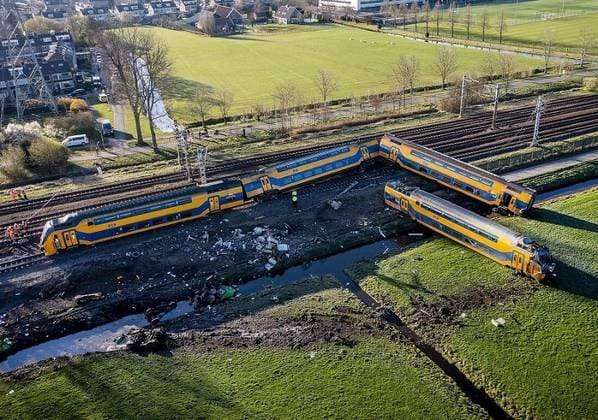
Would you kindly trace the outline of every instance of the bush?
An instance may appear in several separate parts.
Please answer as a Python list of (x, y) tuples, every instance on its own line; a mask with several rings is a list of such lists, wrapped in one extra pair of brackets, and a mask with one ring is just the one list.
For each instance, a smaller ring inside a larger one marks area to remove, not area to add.
[(56, 118), (53, 122), (54, 127), (67, 136), (78, 134), (86, 134), (91, 138), (97, 138), (98, 133), (95, 126), (95, 118), (91, 112), (79, 112), (79, 113), (68, 115), (60, 118)]
[(598, 77), (585, 77), (583, 80), (583, 89), (586, 91), (598, 91)]
[(23, 124), (13, 124), (15, 123), (8, 124), (3, 133), (5, 143), (13, 145), (18, 145), (23, 144), (27, 145), (34, 141), (42, 138), (42, 126), (37, 122), (31, 122)]
[(41, 175), (52, 175), (65, 173), (69, 154), (67, 148), (61, 144), (47, 140), (38, 140), (33, 142), (29, 148), (30, 160), (32, 170)]
[(65, 111), (69, 111), (74, 98), (68, 97), (59, 97), (56, 102), (58, 107), (63, 107)]
[(27, 168), (25, 152), (23, 151), (21, 147), (15, 146), (11, 146), (4, 150), (0, 156), (0, 172), (10, 180), (14, 182), (21, 181), (28, 179), (31, 175)]
[(71, 112), (76, 113), (88, 111), (89, 107), (85, 100), (81, 99), (72, 99), (71, 103), (69, 108)]

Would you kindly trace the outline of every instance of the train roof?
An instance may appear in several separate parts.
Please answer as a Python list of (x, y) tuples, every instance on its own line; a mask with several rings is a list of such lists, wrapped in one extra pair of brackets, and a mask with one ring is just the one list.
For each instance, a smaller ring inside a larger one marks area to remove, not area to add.
[(307, 164), (317, 161), (325, 159), (339, 154), (344, 153), (350, 150), (350, 146), (340, 146), (322, 151), (317, 153), (311, 154), (303, 157), (279, 164), (275, 166), (278, 171), (283, 171), (291, 169)]
[(385, 134), (393, 143), (404, 144), (447, 162), (453, 165), (463, 168), (472, 173), (478, 176), (487, 178), (495, 182), (499, 182), (507, 185), (511, 189), (517, 192), (527, 191), (530, 194), (535, 194), (534, 190), (509, 181), (492, 173), (479, 168), (431, 149), (410, 141), (401, 139), (391, 134)]
[(227, 180), (220, 182), (216, 182), (202, 186), (194, 185), (190, 185), (165, 192), (132, 199), (117, 203), (102, 206), (91, 209), (70, 213), (54, 221), (54, 227), (59, 228), (74, 226), (82, 220), (86, 218), (107, 214), (117, 211), (133, 208), (157, 202), (204, 193), (210, 193), (237, 186), (240, 186), (240, 180)]
[(522, 235), (511, 230), (490, 219), (486, 218), (452, 203), (426, 191), (417, 188), (412, 190), (410, 195), (416, 200), (438, 210), (445, 212), (470, 224), (488, 233), (498, 236), (508, 238), (512, 244), (517, 244), (523, 239)]

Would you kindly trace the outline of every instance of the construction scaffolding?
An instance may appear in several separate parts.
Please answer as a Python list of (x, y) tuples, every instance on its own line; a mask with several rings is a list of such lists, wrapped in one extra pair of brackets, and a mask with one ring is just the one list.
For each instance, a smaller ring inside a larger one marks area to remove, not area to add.
[(0, 39), (2, 39), (2, 53), (0, 57), (0, 75), (4, 75), (0, 78), (1, 122), (5, 109), (9, 106), (14, 106), (17, 119), (21, 119), (27, 110), (34, 107), (46, 107), (56, 112), (56, 102), (43, 76), (40, 64), (31, 44), (32, 40), (25, 29), (18, 8), (20, 4), (12, 0), (0, 0)]

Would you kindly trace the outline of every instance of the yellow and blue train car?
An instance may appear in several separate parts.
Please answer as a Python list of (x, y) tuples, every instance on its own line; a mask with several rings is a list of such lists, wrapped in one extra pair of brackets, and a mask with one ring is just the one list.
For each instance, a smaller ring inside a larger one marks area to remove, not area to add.
[(95, 209), (67, 214), (61, 218), (46, 222), (40, 241), (40, 245), (45, 255), (53, 255), (59, 252), (82, 245), (90, 245), (170, 225), (204, 217), (209, 214), (243, 205), (245, 201), (242, 185), (239, 180), (230, 180), (203, 186), (190, 186), (160, 194), (129, 200), (125, 202), (101, 207)]
[(521, 214), (531, 209), (535, 198), (535, 191), (511, 182), (494, 174), (425, 147), (390, 135), (385, 135), (380, 142), (380, 155), (385, 158), (397, 163), (404, 168), (485, 203), (509, 211), (514, 214)]
[(252, 175), (241, 179), (247, 198), (253, 198), (272, 190), (277, 191), (284, 191), (305, 183), (314, 181), (358, 166), (365, 162), (379, 156), (379, 142), (373, 139), (367, 142), (337, 147), (286, 162), (266, 168), (256, 175)]
[(386, 204), (407, 214), (416, 221), (438, 233), (451, 239), (493, 260), (502, 265), (510, 267), (541, 282), (548, 276), (554, 275), (555, 266), (547, 248), (541, 246), (532, 240), (514, 232), (495, 222), (422, 190), (418, 188), (407, 187), (399, 182), (390, 182), (385, 185), (384, 196)]

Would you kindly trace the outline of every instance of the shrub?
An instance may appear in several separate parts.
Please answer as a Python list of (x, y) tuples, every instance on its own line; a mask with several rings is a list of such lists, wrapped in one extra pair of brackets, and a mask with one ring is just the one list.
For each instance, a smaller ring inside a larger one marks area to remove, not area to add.
[(98, 134), (95, 125), (95, 118), (91, 112), (82, 112), (74, 114), (68, 115), (54, 120), (54, 127), (59, 130), (67, 136), (78, 134), (86, 134), (91, 138), (96, 138)]
[(14, 182), (26, 180), (31, 177), (31, 173), (28, 171), (27, 166), (26, 157), (24, 152), (21, 147), (15, 146), (10, 146), (5, 150), (4, 150), (0, 156), (0, 172), (10, 180)]
[(48, 175), (61, 174), (65, 173), (68, 160), (68, 149), (61, 144), (43, 139), (34, 141), (29, 148), (30, 160), (32, 166), (32, 170), (41, 175)]
[(71, 106), (72, 103), (74, 98), (68, 97), (59, 97), (56, 102), (59, 107), (63, 107), (65, 111), (66, 111), (70, 110)]
[(27, 145), (36, 140), (42, 138), (42, 126), (37, 122), (31, 122), (22, 124), (9, 123), (3, 133), (5, 143), (15, 145), (23, 144)]
[(87, 111), (89, 109), (88, 105), (85, 100), (81, 99), (72, 99), (71, 103), (69, 108), (71, 112), (76, 113)]
[(598, 77), (585, 77), (583, 80), (583, 90), (588, 91), (598, 91)]

